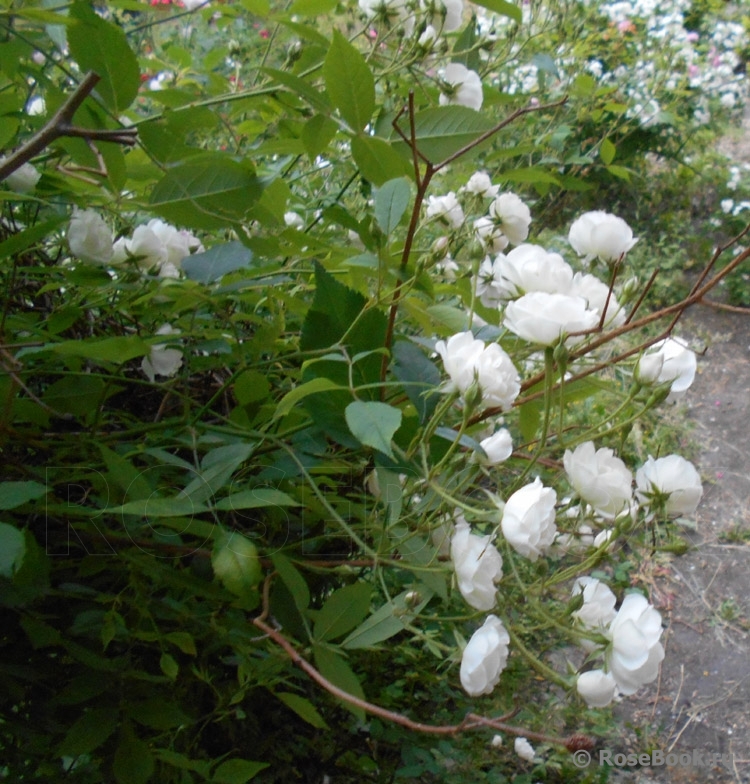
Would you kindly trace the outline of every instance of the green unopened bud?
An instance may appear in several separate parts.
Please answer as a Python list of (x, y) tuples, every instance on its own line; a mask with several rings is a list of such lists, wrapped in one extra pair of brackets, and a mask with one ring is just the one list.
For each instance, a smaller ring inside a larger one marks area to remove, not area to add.
[(647, 408), (655, 407), (664, 402), (669, 395), (671, 390), (671, 382), (661, 385), (654, 390), (647, 400), (646, 403)]
[(413, 608), (419, 604), (422, 598), (421, 594), (417, 591), (409, 591), (404, 598), (405, 605), (409, 608)]
[(449, 253), (449, 241), (447, 237), (443, 236), (436, 239), (431, 248), (432, 259), (436, 262), (438, 262), (446, 258)]
[(566, 373), (569, 361), (569, 352), (565, 343), (560, 342), (553, 350), (553, 357), (558, 367), (561, 376)]
[(640, 294), (642, 286), (640, 280), (636, 277), (631, 277), (622, 285), (619, 297), (619, 301), (621, 305), (625, 305), (634, 300)]
[(478, 407), (482, 404), (483, 396), (482, 390), (476, 378), (467, 389), (463, 396), (466, 413), (469, 413)]
[(487, 255), (486, 251), (482, 244), (478, 240), (474, 240), (468, 244), (468, 253), (469, 257), (473, 260), (477, 260), (481, 262)]

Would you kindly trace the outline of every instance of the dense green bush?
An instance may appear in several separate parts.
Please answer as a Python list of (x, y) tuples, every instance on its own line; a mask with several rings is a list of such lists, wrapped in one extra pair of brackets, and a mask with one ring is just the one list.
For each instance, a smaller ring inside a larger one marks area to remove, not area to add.
[[(606, 704), (654, 678), (660, 655), (660, 618), (631, 574), (633, 560), (670, 540), (674, 519), (693, 514), (701, 484), (690, 463), (653, 461), (660, 439), (649, 429), (660, 404), (683, 395), (695, 372), (692, 351), (668, 337), (683, 309), (743, 262), (745, 251), (682, 296), (660, 301), (649, 279), (658, 247), (678, 265), (670, 243), (688, 206), (671, 167), (656, 188), (652, 153), (684, 158), (701, 112), (717, 125), (729, 110), (727, 81), (690, 84), (688, 69), (708, 55), (679, 31), (710, 28), (703, 10), (674, 33), (680, 58), (665, 45), (650, 87), (661, 114), (648, 122), (614, 63), (636, 64), (656, 27), (634, 8), (631, 29), (594, 4), (424, 3), (338, 4), (329, 0), (297, 0), (285, 10), (261, 0), (177, 7), (124, 0), (94, 6), (81, 0), (60, 6), (10, 1), (0, 8), (0, 201), (2, 479), (0, 537), (3, 676), (0, 779), (139, 782), (352, 781), (604, 781), (607, 769), (580, 769), (572, 756), (612, 729)], [(630, 611), (644, 639), (635, 666), (612, 641)], [(572, 587), (579, 576), (595, 578), (612, 603), (590, 622), (596, 601)], [(591, 208), (624, 215), (639, 233), (611, 215), (572, 220)], [(741, 103), (745, 81), (732, 74), (732, 95)]]

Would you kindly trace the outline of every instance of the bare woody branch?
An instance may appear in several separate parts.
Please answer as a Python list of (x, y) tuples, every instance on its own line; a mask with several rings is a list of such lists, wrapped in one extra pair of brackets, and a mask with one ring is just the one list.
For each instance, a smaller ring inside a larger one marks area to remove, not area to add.
[(90, 141), (106, 141), (129, 146), (135, 145), (137, 137), (137, 128), (125, 128), (108, 130), (82, 128), (72, 124), (73, 116), (100, 80), (99, 75), (89, 71), (76, 89), (62, 105), (45, 126), (27, 142), (8, 157), (0, 162), (0, 182), (41, 152), (58, 138), (65, 137), (83, 138)]

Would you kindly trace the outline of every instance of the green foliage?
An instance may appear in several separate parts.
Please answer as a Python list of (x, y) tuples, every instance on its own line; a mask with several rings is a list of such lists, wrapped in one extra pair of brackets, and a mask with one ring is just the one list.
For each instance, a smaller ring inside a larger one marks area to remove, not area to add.
[[(550, 676), (550, 651), (578, 640), (567, 608), (572, 578), (593, 569), (619, 590), (631, 586), (643, 534), (622, 521), (623, 549), (592, 548), (532, 563), (503, 544), (505, 571), (495, 609), (516, 634), (500, 690), (470, 699), (459, 686), (460, 653), (482, 619), (462, 598), (445, 547), (446, 526), (460, 508), (481, 535), (496, 535), (502, 517), (497, 503), (536, 475), (570, 493), (561, 465), (565, 448), (591, 438), (641, 462), (664, 433), (649, 426), (650, 392), (632, 384), (635, 338), (615, 336), (606, 347), (626, 356), (595, 375), (565, 380), (597, 355), (558, 349), (552, 373), (477, 295), (474, 277), (485, 253), (471, 226), (491, 200), (463, 189), (475, 169), (534, 201), (534, 241), (559, 243), (571, 214), (592, 206), (623, 212), (641, 238), (616, 282), (636, 276), (632, 296), (658, 266), (664, 280), (647, 305), (674, 299), (673, 282), (706, 248), (682, 243), (691, 201), (706, 182), (698, 163), (655, 171), (648, 151), (676, 157), (712, 137), (692, 135), (692, 98), (681, 82), (654, 127), (637, 123), (625, 89), (600, 82), (579, 65), (597, 56), (633, 61), (629, 40), (603, 42), (597, 9), (547, 2), (527, 20), (519, 4), (482, 0), (433, 45), (422, 39), (428, 21), (440, 27), (448, 17), (424, 9), (411, 33), (398, 17), (366, 19), (356, 4), (298, 0), (285, 10), (262, 0), (187, 9), (122, 1), (95, 6), (81, 0), (63, 8), (20, 2), (0, 9), (0, 146), (5, 157), (35, 137), (92, 69), (101, 79), (60, 134), (31, 153), (40, 178), (29, 189), (10, 178), (0, 186), (0, 444), (5, 472), (0, 488), (0, 611), (3, 615), (0, 779), (132, 783), (343, 781), (602, 781), (603, 772), (579, 772), (560, 745), (540, 744), (539, 760), (520, 769), (507, 731), (503, 749), (490, 748), (491, 730), (425, 736), (386, 720), (387, 712), (423, 724), (453, 726), (471, 712), (497, 716), (522, 706), (513, 723), (545, 734), (603, 733), (612, 726), (609, 713), (582, 710), (571, 673), (556, 673), (557, 691), (541, 688), (537, 671)], [(502, 413), (514, 439), (514, 454), (503, 466), (486, 465), (485, 429), (496, 424), (473, 390), (448, 389), (435, 343), (473, 325), (478, 336), (511, 352), (526, 384), (515, 406)], [(445, 104), (441, 69), (451, 61), (482, 72), (484, 108)], [(94, 211), (105, 231), (97, 264), (77, 259), (70, 221), (74, 209)], [(466, 216), (459, 224), (426, 209), (429, 197), (452, 191)], [(558, 506), (560, 532), (573, 534), (590, 512)], [(511, 89), (513, 74), (530, 64), (537, 70), (533, 88)], [(111, 137), (125, 126), (139, 131), (132, 150)], [(564, 43), (571, 48), (570, 76), (551, 55)], [(695, 5), (696, 24), (705, 24), (713, 7)], [(382, 707), (379, 717), (365, 711), (363, 700)]]

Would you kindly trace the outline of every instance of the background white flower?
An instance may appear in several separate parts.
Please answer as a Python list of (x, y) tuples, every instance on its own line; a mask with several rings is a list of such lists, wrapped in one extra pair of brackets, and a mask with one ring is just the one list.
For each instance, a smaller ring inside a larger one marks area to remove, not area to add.
[[(24, 194), (33, 191), (41, 177), (41, 173), (30, 163), (24, 163), (18, 168), (6, 177), (2, 184), (15, 193)], [(4, 158), (0, 158), (0, 162), (4, 161)]]
[(565, 450), (563, 461), (566, 473), (571, 484), (581, 497), (592, 506), (597, 513), (608, 518), (614, 518), (628, 506), (632, 498), (632, 489), (633, 475), (622, 460), (614, 455), (613, 450), (608, 448), (595, 449), (594, 443), (590, 441), (579, 445), (574, 451)]
[(634, 246), (637, 241), (633, 236), (632, 230), (624, 220), (618, 217), (602, 211), (591, 211), (582, 215), (571, 225), (568, 238), (571, 245), (580, 256), (584, 256), (587, 263), (597, 256), (603, 261), (612, 262), (617, 260)]
[(68, 244), (73, 255), (86, 262), (98, 264), (108, 264), (112, 259), (113, 253), (112, 232), (102, 217), (96, 212), (92, 210), (80, 210), (76, 208), (73, 213), (67, 231)]
[(502, 231), (512, 244), (517, 245), (525, 241), (528, 236), (531, 219), (530, 208), (515, 193), (507, 192), (497, 197), (490, 206), (489, 212), (491, 217), (500, 225)]
[(485, 347), (484, 341), (475, 338), (471, 332), (463, 332), (454, 335), (446, 341), (438, 341), (434, 349), (442, 356), (445, 369), (451, 379), (448, 390), (457, 390), (464, 396), (474, 383), (478, 384), (484, 405), (509, 410), (520, 391), (520, 377), (508, 354), (497, 343), (491, 343)]
[(589, 707), (596, 708), (605, 707), (611, 703), (617, 694), (617, 683), (613, 675), (600, 669), (595, 669), (583, 673), (577, 678), (576, 687), (578, 692), (586, 702)]
[[(561, 336), (592, 329), (601, 321), (598, 311), (588, 309), (583, 298), (560, 294), (536, 291), (526, 294), (506, 306), (503, 323), (508, 329), (529, 342), (550, 346), (560, 342)], [(569, 340), (576, 342), (582, 340), (580, 336)]]
[(681, 339), (669, 337), (653, 346), (639, 359), (635, 372), (635, 377), (643, 384), (659, 384), (672, 382), (666, 402), (673, 402), (683, 397), (694, 381), (697, 365), (697, 359), (695, 354)]
[(514, 742), (514, 750), (520, 758), (530, 762), (534, 761), (535, 750), (526, 738), (522, 737), (517, 737)]
[(453, 191), (441, 196), (429, 196), (427, 199), (426, 218), (435, 218), (445, 223), (454, 229), (460, 228), (463, 224), (465, 220), (464, 212)]
[[(141, 366), (143, 371), (152, 383), (155, 381), (156, 376), (170, 377), (175, 375), (183, 364), (183, 354), (179, 349), (167, 348), (166, 344), (157, 344), (152, 347), (149, 355), (143, 358)], [(174, 335), (179, 334), (179, 330), (174, 329), (170, 324), (164, 324), (157, 330), (156, 335)]]
[(501, 524), (503, 534), (507, 541), (517, 552), (533, 561), (546, 552), (552, 544), (557, 533), (555, 522), (555, 505), (557, 498), (555, 489), (543, 487), (541, 480), (537, 477), (534, 482), (529, 484), (512, 494), (505, 504)]
[(496, 547), (491, 543), (492, 537), (489, 535), (481, 536), (471, 533), (471, 527), (463, 518), (459, 516), (451, 542), (451, 554), (459, 590), (468, 604), (478, 610), (488, 611), (494, 608), (496, 601), (496, 582), (502, 578), (502, 558)]
[(650, 455), (645, 464), (636, 471), (636, 495), (642, 504), (653, 507), (655, 503), (654, 495), (665, 497), (664, 504), (664, 512), (670, 517), (674, 517), (693, 514), (696, 510), (703, 491), (700, 475), (692, 463), (678, 455), (675, 454), (655, 459)]
[(482, 626), (472, 636), (463, 652), (460, 669), (460, 678), (462, 686), (467, 693), (473, 697), (491, 693), (498, 681), (507, 661), (510, 638), (500, 619), (494, 615), (489, 615)]
[(458, 63), (451, 63), (446, 68), (441, 78), (444, 86), (439, 98), (440, 105), (458, 104), (478, 111), (481, 107), (483, 102), (483, 93), (481, 79), (478, 73)]
[(502, 299), (512, 299), (534, 291), (568, 294), (573, 276), (573, 271), (569, 264), (557, 253), (550, 253), (540, 246), (526, 243), (519, 245), (504, 255), (499, 255), (493, 263), (497, 270), (495, 275), (498, 280), (498, 287)]
[(487, 455), (486, 459), (480, 458), (480, 462), (489, 465), (496, 465), (503, 462), (509, 458), (513, 451), (512, 437), (509, 431), (505, 428), (501, 428), (490, 436), (481, 440), (480, 445)]
[(659, 640), (662, 633), (662, 622), (660, 614), (641, 593), (631, 593), (625, 597), (617, 614), (610, 626), (609, 631), (612, 641), (612, 646), (606, 661), (609, 670), (617, 683), (618, 690), (621, 694), (628, 695), (634, 694), (642, 686), (653, 681), (657, 677), (660, 662), (664, 659), (664, 650)]
[(596, 630), (606, 628), (614, 619), (616, 615), (615, 607), (616, 603), (616, 597), (609, 587), (596, 578), (586, 576), (582, 576), (575, 581), (572, 592), (573, 597), (582, 593), (583, 601), (581, 608), (573, 613), (573, 617), (577, 619), (587, 628)]

